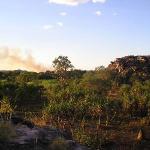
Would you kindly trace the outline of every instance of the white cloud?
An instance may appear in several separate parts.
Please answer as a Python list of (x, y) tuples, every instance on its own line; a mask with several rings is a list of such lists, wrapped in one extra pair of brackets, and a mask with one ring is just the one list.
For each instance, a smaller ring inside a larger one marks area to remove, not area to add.
[(49, 0), (49, 4), (50, 3), (62, 4), (75, 6), (81, 3), (85, 3), (89, 1), (90, 0)]
[(60, 12), (61, 17), (62, 16), (66, 16), (68, 14), (65, 12)]
[(63, 27), (63, 23), (61, 22), (57, 22), (57, 24), (58, 26)]
[(44, 25), (43, 28), (45, 30), (49, 30), (53, 28), (55, 26), (51, 25)]
[(49, 3), (61, 4), (74, 6), (85, 3), (90, 2), (90, 1), (94, 3), (104, 3), (107, 1), (105, 0), (48, 0)]
[(48, 31), (49, 30), (50, 30), (58, 26), (61, 27), (63, 27), (64, 23), (63, 25), (63, 22), (58, 22), (53, 25), (48, 24), (43, 26), (43, 29)]
[(102, 12), (101, 11), (97, 11), (96, 10), (95, 15), (100, 16), (102, 15)]
[(92, 0), (93, 3), (105, 3), (107, 1), (105, 0)]

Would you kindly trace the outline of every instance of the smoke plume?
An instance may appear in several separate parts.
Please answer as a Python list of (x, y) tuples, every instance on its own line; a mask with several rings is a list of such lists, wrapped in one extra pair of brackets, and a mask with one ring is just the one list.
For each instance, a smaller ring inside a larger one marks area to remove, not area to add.
[(10, 70), (23, 69), (25, 70), (39, 72), (48, 70), (47, 69), (47, 68), (40, 64), (36, 63), (36, 62), (32, 55), (30, 54), (25, 55), (27, 56), (22, 55), (21, 50), (19, 49), (10, 49), (6, 47), (4, 48), (0, 48), (0, 69), (3, 70)]

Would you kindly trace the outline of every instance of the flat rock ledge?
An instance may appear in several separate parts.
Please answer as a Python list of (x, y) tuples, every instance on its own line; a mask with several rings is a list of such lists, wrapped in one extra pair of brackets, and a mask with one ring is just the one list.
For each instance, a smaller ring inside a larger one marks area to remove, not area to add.
[(65, 134), (58, 129), (53, 128), (46, 126), (48, 127), (40, 127), (34, 126), (33, 128), (29, 128), (28, 126), (20, 124), (16, 125), (12, 125), (16, 133), (16, 136), (12, 139), (10, 141), (4, 142), (0, 141), (0, 150), (89, 150), (89, 149), (85, 147), (74, 141), (68, 136), (69, 138), (66, 137)]

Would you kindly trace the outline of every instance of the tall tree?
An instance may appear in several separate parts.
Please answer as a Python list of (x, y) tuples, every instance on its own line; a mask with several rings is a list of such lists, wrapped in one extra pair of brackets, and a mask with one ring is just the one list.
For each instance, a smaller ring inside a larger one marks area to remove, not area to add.
[(67, 56), (59, 56), (56, 58), (55, 59), (53, 62), (53, 66), (60, 79), (66, 79), (67, 77), (67, 71), (71, 70), (72, 68), (73, 70), (73, 65), (72, 65), (70, 60), (69, 60)]

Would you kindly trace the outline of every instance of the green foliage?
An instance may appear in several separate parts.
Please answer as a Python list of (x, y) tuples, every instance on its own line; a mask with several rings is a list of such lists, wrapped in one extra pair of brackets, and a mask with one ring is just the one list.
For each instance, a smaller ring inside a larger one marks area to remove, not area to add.
[(135, 114), (133, 115), (143, 116), (143, 117), (147, 115), (149, 107), (150, 101), (150, 81), (141, 82), (137, 81), (136, 81), (131, 84), (133, 85), (122, 85), (122, 87), (120, 89), (120, 98), (122, 101), (123, 106), (125, 109), (129, 109), (131, 111), (129, 111), (132, 115)]
[[(49, 88), (53, 85), (57, 84), (58, 81), (55, 79), (51, 79), (53, 80), (38, 80), (38, 84), (42, 86), (43, 86), (43, 87), (48, 89)], [(34, 85), (34, 82), (33, 83)]]
[(81, 79), (82, 77), (86, 72), (87, 71), (83, 70), (74, 69), (69, 71), (68, 70), (67, 74), (70, 80), (71, 79)]
[[(9, 102), (12, 107), (16, 106), (15, 109), (16, 110), (33, 110), (37, 109), (38, 110), (42, 108), (45, 102), (46, 98), (44, 96), (44, 87), (39, 85), (26, 83), (14, 83), (6, 81), (4, 82), (0, 82), (0, 99), (4, 99), (2, 98), (7, 97), (9, 100)], [(33, 104), (35, 106), (33, 107)], [(34, 108), (35, 108), (36, 109), (32, 109)]]
[(22, 72), (17, 76), (16, 77), (16, 81), (20, 83), (25, 83), (30, 82), (36, 80), (37, 80), (37, 73), (31, 72)]
[(74, 137), (82, 144), (84, 144), (88, 146), (88, 148), (89, 146), (91, 150), (102, 149), (102, 145), (104, 144), (106, 140), (104, 132), (103, 134), (99, 131), (97, 131), (94, 135), (92, 131), (86, 131), (80, 128), (78, 130), (77, 128), (74, 132)]
[(16, 91), (15, 101), (17, 105), (17, 108), (15, 109), (19, 110), (30, 111), (30, 110), (35, 111), (33, 110), (38, 110), (42, 109), (43, 105), (44, 107), (44, 103), (43, 90), (44, 90), (42, 86), (38, 86), (31, 84), (27, 85), (29, 84), (23, 84), (19, 86)]
[(57, 74), (59, 75), (60, 79), (66, 79), (67, 77), (67, 71), (73, 68), (73, 65), (72, 65), (70, 60), (69, 60), (67, 56), (58, 56), (60, 57), (56, 58), (55, 59), (53, 62), (53, 66)]
[(2, 99), (4, 97), (8, 97), (10, 100), (14, 99), (16, 91), (16, 90), (18, 87), (19, 86), (15, 83), (7, 81), (3, 81), (5, 82), (0, 82), (0, 99)]
[(11, 105), (8, 98), (6, 97), (5, 97), (1, 100), (0, 105), (0, 113), (10, 113), (14, 112), (14, 109)]
[(84, 74), (83, 78), (81, 83), (83, 87), (84, 88), (90, 91), (92, 90), (96, 91), (100, 94), (104, 96), (105, 94), (106, 96), (107, 92), (111, 87), (113, 78), (111, 72), (109, 70), (103, 69), (105, 70), (99, 70), (95, 72), (93, 71), (88, 72)]
[(50, 103), (45, 109), (48, 113), (53, 115), (56, 116), (60, 116), (64, 117), (62, 116), (69, 117), (73, 117), (73, 114), (72, 114), (74, 110), (74, 105), (72, 103), (68, 102), (62, 102), (58, 103), (56, 102), (52, 102), (54, 103)]
[(57, 79), (57, 73), (56, 75), (54, 71), (47, 71), (45, 72), (41, 72), (37, 74), (39, 75), (37, 75), (39, 80), (50, 80)]

